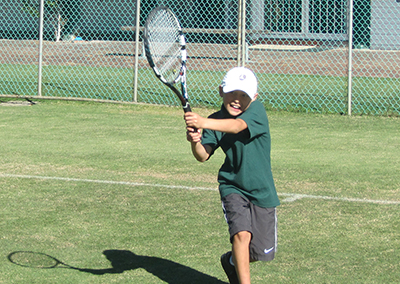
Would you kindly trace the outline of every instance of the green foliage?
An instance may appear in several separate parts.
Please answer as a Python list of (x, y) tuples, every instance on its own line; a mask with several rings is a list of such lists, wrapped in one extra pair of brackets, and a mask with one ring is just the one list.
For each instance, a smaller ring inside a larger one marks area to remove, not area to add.
[[(45, 0), (43, 10), (44, 8), (44, 20), (50, 23), (53, 27), (55, 31), (55, 40), (58, 41), (61, 39), (62, 35), (64, 35), (64, 40), (70, 40), (72, 35), (76, 36), (78, 32), (76, 28), (76, 25), (80, 18), (80, 14), (81, 0)], [(39, 18), (40, 14), (40, 8), (37, 1), (27, 0), (21, 0), (22, 6), (24, 11), (30, 14), (31, 16)]]
[[(33, 16), (39, 18), (40, 14), (39, 8), (38, 1), (30, 0), (21, 0), (21, 2), (23, 6), (23, 10)], [(59, 12), (61, 5), (60, 3), (63, 1), (57, 0), (45, 0), (44, 3), (44, 9), (46, 12), (50, 12), (49, 14), (52, 15)], [(46, 14), (44, 15), (48, 17), (48, 13), (44, 13)]]

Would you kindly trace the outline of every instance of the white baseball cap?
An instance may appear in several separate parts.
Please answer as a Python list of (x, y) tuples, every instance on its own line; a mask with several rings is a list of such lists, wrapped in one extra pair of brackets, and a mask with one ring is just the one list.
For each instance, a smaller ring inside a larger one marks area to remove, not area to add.
[(228, 93), (236, 90), (240, 90), (244, 92), (253, 100), (257, 92), (257, 79), (254, 73), (250, 69), (243, 67), (235, 67), (227, 72), (222, 82), (221, 86), (224, 93)]

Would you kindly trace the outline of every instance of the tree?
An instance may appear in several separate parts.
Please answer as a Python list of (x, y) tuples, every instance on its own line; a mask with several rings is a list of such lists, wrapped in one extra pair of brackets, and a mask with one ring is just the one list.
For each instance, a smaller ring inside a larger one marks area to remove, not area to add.
[[(60, 41), (63, 35), (64, 34), (68, 36), (75, 32), (74, 27), (80, 17), (79, 15), (81, 4), (81, 0), (44, 0), (44, 21), (49, 22), (52, 26), (54, 30), (55, 40), (56, 42)], [(20, 0), (22, 4), (23, 10), (33, 16), (39, 18), (40, 16), (40, 12), (39, 1), (35, 0)]]

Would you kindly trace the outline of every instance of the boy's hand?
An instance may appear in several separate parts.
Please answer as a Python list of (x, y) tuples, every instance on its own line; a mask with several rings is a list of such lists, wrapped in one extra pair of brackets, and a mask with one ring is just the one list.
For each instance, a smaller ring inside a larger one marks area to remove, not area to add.
[(192, 152), (194, 156), (197, 160), (201, 162), (205, 162), (209, 158), (212, 151), (211, 146), (207, 145), (202, 145), (201, 142), (201, 129), (203, 128), (203, 124), (206, 122), (206, 118), (204, 118), (195, 113), (191, 112), (184, 113), (184, 117), (187, 127), (187, 139), (191, 144)]
[(196, 131), (192, 128), (191, 127), (187, 127), (187, 140), (190, 142), (196, 143), (201, 142), (201, 131), (202, 130), (198, 129)]
[(184, 117), (187, 127), (196, 128), (194, 129), (199, 129), (203, 128), (203, 124), (205, 120), (206, 119), (197, 114), (192, 112), (188, 112), (184, 114)]

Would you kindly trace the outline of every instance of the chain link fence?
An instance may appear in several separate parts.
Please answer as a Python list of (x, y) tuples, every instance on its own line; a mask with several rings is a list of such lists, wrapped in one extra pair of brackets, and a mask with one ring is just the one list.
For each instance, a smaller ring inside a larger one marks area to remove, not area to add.
[[(319, 0), (190, 0), (182, 2), (163, 0), (140, 1), (126, 0), (45, 0), (41, 10), (40, 0), (3, 0), (0, 4), (0, 95), (54, 98), (83, 99), (179, 105), (173, 94), (155, 78), (145, 59), (142, 44), (142, 29), (136, 26), (137, 6), (140, 14), (139, 22), (142, 27), (150, 11), (158, 5), (168, 6), (175, 12), (186, 32), (188, 56), (188, 87), (191, 104), (195, 107), (221, 105), (217, 89), (226, 71), (235, 66), (246, 66), (255, 71), (259, 79), (259, 99), (270, 109), (325, 113), (390, 115), (400, 115), (400, 0), (341, 0), (337, 1)], [(42, 10), (43, 25), (39, 24)], [(136, 31), (140, 38), (136, 42)]]

